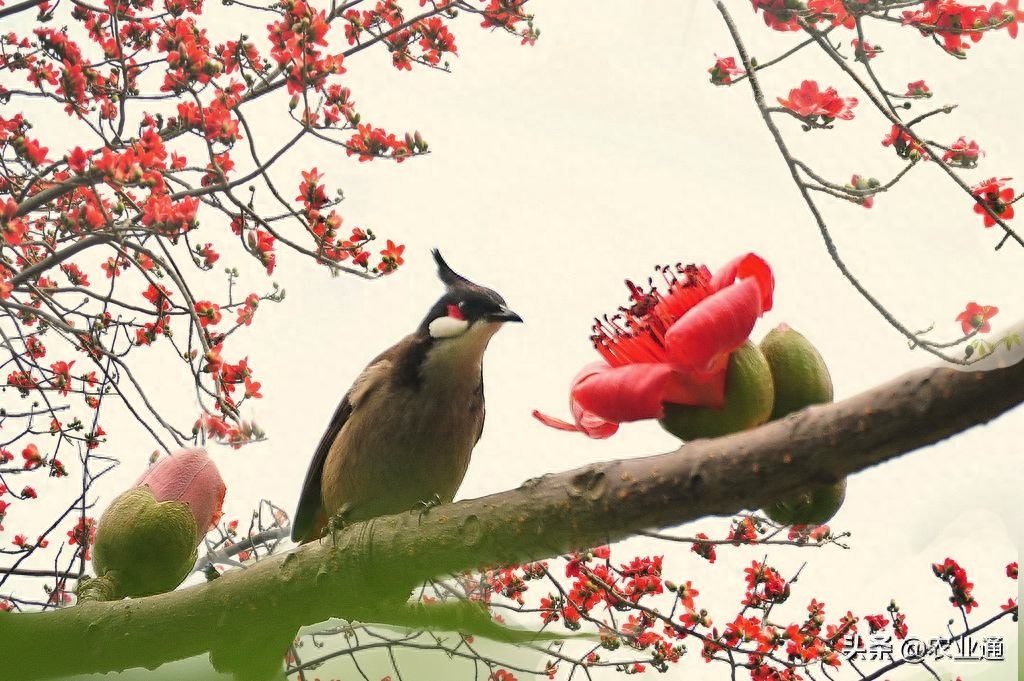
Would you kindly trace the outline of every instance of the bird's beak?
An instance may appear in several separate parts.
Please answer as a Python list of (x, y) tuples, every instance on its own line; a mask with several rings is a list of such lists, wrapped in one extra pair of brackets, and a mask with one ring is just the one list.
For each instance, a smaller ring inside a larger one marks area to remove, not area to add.
[(487, 315), (487, 320), (494, 322), (523, 322), (523, 319), (516, 313), (503, 305), (500, 309)]

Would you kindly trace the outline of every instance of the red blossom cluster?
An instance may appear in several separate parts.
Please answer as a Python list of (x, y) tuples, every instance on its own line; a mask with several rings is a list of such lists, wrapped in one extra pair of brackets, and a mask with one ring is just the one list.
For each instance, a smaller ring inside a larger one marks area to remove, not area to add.
[[(413, 62), (436, 67), (444, 54), (457, 54), (457, 49), (454, 38), (443, 19), (436, 16), (408, 23), (397, 1), (380, 2), (372, 11), (360, 11), (353, 9), (346, 11), (345, 18), (348, 22), (345, 28), (346, 36), (350, 45), (358, 44), (367, 33), (371, 39), (382, 34), (392, 57), (392, 64), (399, 70), (411, 70)], [(443, 7), (452, 3), (446, 1), (438, 4)]]
[(265, 433), (256, 423), (246, 420), (235, 422), (215, 414), (203, 413), (197, 420), (193, 428), (194, 433), (203, 433), (209, 438), (223, 442), (237, 449), (250, 442), (263, 439)]
[(696, 535), (697, 540), (691, 544), (691, 551), (701, 557), (705, 559), (710, 563), (715, 563), (717, 556), (714, 545), (705, 533), (701, 532)]
[(1024, 12), (1019, 9), (1017, 0), (1011, 0), (1007, 3), (996, 2), (989, 6), (962, 4), (953, 0), (925, 0), (919, 8), (903, 10), (901, 23), (918, 29), (924, 37), (937, 37), (946, 51), (961, 57), (972, 44), (980, 41), (985, 33), (993, 30), (1004, 29), (1011, 38), (1017, 38), (1018, 24), (1024, 20)]
[(963, 608), (965, 612), (970, 613), (972, 609), (979, 605), (972, 595), (974, 584), (968, 581), (967, 573), (953, 558), (946, 558), (944, 562), (933, 564), (932, 569), (936, 576), (949, 584), (952, 591), (949, 601), (957, 608)]
[(309, 91), (322, 92), (328, 76), (345, 73), (343, 54), (324, 54), (319, 48), (329, 46), (326, 37), (329, 27), (327, 11), (314, 9), (302, 0), (286, 0), (279, 4), (283, 12), (281, 19), (273, 22), (267, 26), (272, 47), (271, 56), (277, 66), (287, 72), (287, 91), (291, 96)]
[[(666, 564), (662, 556), (631, 556), (626, 562), (614, 560), (612, 548), (603, 546), (566, 555), (564, 573), (569, 582), (562, 583), (545, 562), (485, 569), (481, 572), (459, 575), (460, 589), (471, 599), (492, 607), (492, 616), (501, 623), (496, 597), (507, 599), (519, 612), (535, 612), (545, 626), (558, 624), (572, 631), (591, 629), (600, 639), (591, 650), (580, 656), (579, 665), (613, 665), (620, 671), (633, 674), (652, 669), (664, 672), (684, 654), (683, 639), (697, 639), (703, 660), (733, 665), (741, 659), (754, 679), (799, 681), (810, 666), (840, 667), (863, 619), (870, 634), (889, 629), (898, 640), (908, 637), (906, 618), (894, 601), (888, 605), (884, 614), (869, 613), (859, 618), (849, 611), (830, 622), (823, 601), (811, 598), (803, 615), (795, 621), (781, 620), (777, 606), (793, 599), (794, 582), (785, 578), (777, 567), (764, 560), (752, 560), (744, 572), (744, 597), (740, 604), (742, 609), (725, 620), (724, 626), (716, 626), (706, 608), (699, 607), (700, 590), (689, 580), (679, 584), (665, 578)], [(727, 543), (747, 543), (751, 529), (759, 539), (765, 522), (744, 516), (732, 520)], [(790, 538), (812, 536), (830, 537), (827, 527), (790, 529)], [(957, 575), (954, 562), (935, 567)], [(563, 660), (551, 659), (544, 670), (554, 670)], [(1006, 567), (1007, 575), (1017, 575), (1015, 562)], [(558, 586), (555, 590), (537, 591), (547, 583)], [(1016, 607), (1012, 600), (1002, 610), (1011, 610)], [(434, 602), (436, 598), (423, 595), (423, 601)], [(627, 661), (617, 661), (622, 656), (634, 656)]]
[[(1016, 38), (1024, 15), (1017, 0), (981, 5), (964, 4), (955, 0), (926, 0), (900, 8), (901, 19), (873, 0), (751, 0), (754, 11), (761, 14), (767, 26), (776, 31), (802, 31), (811, 35), (804, 45), (816, 42), (835, 60), (847, 58), (829, 37), (827, 48), (824, 33), (838, 27), (858, 32), (851, 42), (854, 60), (863, 62), (872, 83), (854, 79), (878, 108), (887, 103), (891, 127), (881, 145), (895, 149), (898, 156), (913, 162), (936, 159), (942, 148), (941, 163), (965, 169), (975, 168), (983, 154), (977, 142), (963, 135), (948, 146), (926, 140), (911, 128), (934, 114), (953, 111), (949, 106), (925, 113), (904, 124), (894, 122), (892, 113), (912, 107), (910, 102), (894, 103), (898, 99), (914, 100), (929, 98), (934, 94), (923, 79), (909, 82), (903, 94), (886, 88), (870, 62), (883, 53), (881, 47), (864, 39), (869, 21), (897, 22), (931, 39), (950, 54), (963, 58), (971, 44), (979, 42), (988, 32), (1004, 31), (1009, 38)], [(816, 81), (804, 80), (799, 88), (793, 88), (787, 98), (777, 98), (786, 111), (804, 120), (805, 128), (826, 127), (836, 118), (851, 119), (854, 98), (842, 98), (831, 88), (821, 91)], [(1010, 178), (993, 178), (974, 187), (974, 211), (983, 216), (985, 226), (990, 227), (1013, 216), (1013, 204), (1017, 198), (1011, 188), (1001, 186)], [(816, 179), (813, 188), (870, 207), (874, 204), (872, 195), (843, 192), (841, 186)], [(717, 58), (710, 71), (715, 85), (729, 85), (736, 70), (735, 58)], [(846, 189), (860, 192), (882, 186), (855, 174)], [(789, 56), (794, 49), (781, 57), (756, 66), (759, 71)], [(1008, 233), (1005, 238), (1021, 239), (1014, 234)]]
[(790, 586), (778, 571), (764, 563), (754, 561), (745, 571), (747, 590), (743, 600), (743, 604), (755, 608), (763, 608), (769, 605), (783, 602), (789, 598), (790, 592)]
[[(38, 5), (17, 10), (39, 13), (39, 20), (23, 35), (16, 29), (0, 34), (0, 98), (8, 108), (0, 116), (0, 297), (11, 321), (19, 327), (5, 375), (11, 397), (37, 398), (49, 408), (1, 418), (10, 442), (18, 439), (14, 418), (23, 418), (25, 433), (50, 432), (53, 449), (41, 452), (42, 441), (21, 445), (17, 466), (55, 478), (68, 477), (66, 446), (90, 453), (103, 446), (106, 434), (93, 415), (104, 399), (143, 400), (136, 412), (151, 428), (183, 431), (132, 371), (131, 353), (170, 353), (194, 379), (201, 410), (193, 435), (224, 440), (235, 446), (262, 436), (259, 427), (241, 417), (242, 402), (263, 396), (246, 358), (230, 355), (235, 330), (252, 325), (260, 301), (282, 299), (283, 291), (237, 295), (237, 258), (247, 254), (273, 275), (284, 247), (331, 268), (376, 277), (403, 267), (405, 245), (361, 227), (347, 228), (317, 169), (302, 174), (299, 197), (290, 202), (270, 169), (304, 139), (366, 161), (382, 158), (401, 161), (430, 151), (421, 133), (395, 134), (363, 121), (345, 81), (346, 60), (370, 47), (388, 50), (393, 64), (404, 71), (414, 65), (447, 68), (446, 60), (459, 53), (453, 26), (458, 15), (473, 16), (488, 30), (510, 33), (531, 44), (538, 34), (522, 0), (481, 0), (473, 12), (446, 2), (404, 3), (379, 0), (356, 12), (350, 6), (330, 8), (303, 0), (288, 0), (260, 9), (235, 5), (239, 33), (219, 43), (204, 23), (202, 0), (141, 1), (109, 4)], [(276, 97), (284, 121), (296, 134), (277, 148), (257, 134)], [(201, 289), (195, 271), (219, 271), (227, 274), (226, 295)], [(48, 139), (63, 118), (75, 132), (75, 144), (56, 150)], [(0, 514), (10, 518), (18, 502), (35, 497), (34, 487), (20, 497), (5, 490)], [(22, 532), (7, 540), (26, 553), (47, 545)], [(52, 584), (51, 599), (62, 603), (66, 592)], [(0, 448), (0, 466), (16, 456)]]
[(758, 523), (753, 516), (743, 516), (732, 521), (727, 538), (734, 546), (738, 546), (742, 544), (751, 544), (756, 542), (760, 535), (764, 533), (764, 529)]
[(394, 134), (368, 124), (359, 124), (356, 132), (349, 140), (346, 145), (347, 154), (351, 156), (356, 155), (361, 163), (378, 158), (391, 158), (399, 163), (415, 153), (424, 153), (428, 148), (419, 136), (400, 139)]
[(93, 518), (79, 516), (76, 526), (67, 532), (67, 543), (70, 545), (78, 545), (83, 553), (86, 560), (91, 559), (91, 548), (95, 539), (96, 527), (96, 522)]
[[(903, 10), (901, 23), (916, 29), (925, 37), (934, 37), (945, 51), (962, 57), (971, 44), (980, 41), (986, 32), (1004, 29), (1011, 38), (1017, 37), (1019, 23), (1024, 21), (1024, 11), (1019, 9), (1019, 0), (1011, 0), (1007, 3), (995, 2), (989, 6), (961, 4), (955, 0), (925, 0), (916, 7)], [(809, 27), (825, 24), (853, 30), (857, 27), (857, 17), (877, 10), (877, 3), (869, 0), (751, 0), (754, 10), (761, 13), (766, 25), (774, 30), (785, 32), (802, 30), (801, 24)], [(871, 59), (878, 49), (866, 43), (858, 49), (859, 58)]]
[[(539, 31), (532, 25), (532, 15), (527, 14), (524, 10), (527, 0), (482, 0), (487, 3), (482, 12), (483, 20), (480, 25), (484, 28), (498, 28), (520, 35), (524, 45), (528, 44), (532, 45), (539, 36)], [(426, 1), (420, 0), (422, 4)], [(526, 24), (525, 28), (520, 26)]]
[(895, 636), (899, 639), (906, 639), (908, 632), (908, 628), (905, 622), (906, 618), (905, 614), (901, 612), (895, 602), (891, 602), (887, 609), (891, 619)]
[(830, 527), (824, 524), (820, 525), (809, 525), (799, 524), (790, 526), (788, 530), (788, 540), (797, 542), (798, 544), (817, 543), (819, 544), (832, 539), (832, 533)]

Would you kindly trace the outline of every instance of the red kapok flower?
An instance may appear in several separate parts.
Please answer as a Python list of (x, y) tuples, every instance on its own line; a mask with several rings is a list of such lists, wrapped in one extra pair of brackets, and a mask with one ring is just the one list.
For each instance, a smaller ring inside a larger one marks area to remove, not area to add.
[(663, 402), (693, 406), (722, 407), (725, 397), (725, 377), (729, 354), (745, 342), (757, 319), (772, 307), (774, 281), (770, 266), (756, 254), (746, 254), (731, 261), (713, 276), (706, 267), (693, 265), (658, 268), (668, 282), (664, 294), (652, 285), (648, 292), (628, 281), (632, 302), (617, 314), (596, 321), (592, 343), (605, 360), (589, 364), (574, 378), (569, 398), (574, 424), (534, 411), (535, 418), (556, 429), (582, 432), (592, 438), (609, 438), (622, 422), (663, 417)]
[(913, 98), (927, 98), (932, 96), (932, 93), (929, 87), (924, 80), (919, 80), (908, 83), (907, 90), (903, 96)]
[(925, 148), (911, 137), (907, 131), (899, 126), (893, 125), (889, 133), (882, 141), (883, 146), (893, 146), (899, 157), (915, 160), (915, 161), (920, 159), (927, 160), (930, 156)]
[(965, 310), (956, 317), (956, 321), (961, 322), (962, 328), (964, 334), (970, 334), (976, 331), (980, 333), (987, 333), (992, 329), (989, 320), (999, 312), (999, 308), (994, 306), (986, 305), (980, 305), (975, 302), (969, 302)]
[(403, 254), (405, 249), (405, 245), (396, 245), (392, 240), (387, 239), (387, 247), (380, 252), (381, 262), (378, 269), (383, 273), (387, 274), (392, 272), (400, 266), (404, 264)]
[(977, 213), (983, 215), (985, 228), (993, 227), (997, 223), (985, 206), (993, 213), (1003, 220), (1011, 219), (1014, 215), (1013, 203), (1015, 194), (1013, 188), (1004, 186), (1011, 178), (997, 178), (993, 177), (971, 188), (972, 195), (977, 199), (973, 209)]
[(797, 20), (800, 13), (798, 9), (792, 7), (784, 0), (752, 0), (755, 12), (759, 10), (763, 11), (763, 18), (767, 26), (777, 31), (795, 31), (801, 29)]
[(209, 301), (197, 301), (194, 307), (196, 314), (202, 327), (206, 327), (211, 324), (218, 324), (223, 316), (218, 305)]
[(1009, 36), (1013, 39), (1017, 38), (1018, 28), (1017, 24), (1024, 21), (1024, 11), (1020, 10), (1018, 6), (1018, 0), (1011, 0), (1007, 3), (997, 2), (993, 3), (989, 9), (989, 23), (998, 22), (1003, 22)]
[(855, 51), (855, 57), (857, 61), (864, 61), (872, 59), (883, 51), (881, 46), (872, 44), (866, 41), (861, 42), (859, 39), (853, 39), (851, 44)]
[(837, 118), (850, 121), (854, 116), (852, 109), (859, 101), (854, 97), (841, 98), (832, 86), (822, 91), (815, 80), (803, 80), (799, 88), (792, 88), (787, 99), (777, 98), (778, 102), (784, 107), (802, 118), (811, 119), (820, 116), (826, 124)]
[(732, 77), (746, 73), (742, 68), (737, 67), (736, 61), (734, 57), (718, 57), (716, 54), (716, 60), (713, 66), (708, 70), (711, 83), (715, 85), (727, 85), (732, 83)]
[(977, 164), (979, 157), (984, 154), (976, 141), (972, 140), (968, 141), (964, 136), (960, 136), (946, 151), (943, 155), (942, 160), (948, 164), (966, 168), (974, 168)]

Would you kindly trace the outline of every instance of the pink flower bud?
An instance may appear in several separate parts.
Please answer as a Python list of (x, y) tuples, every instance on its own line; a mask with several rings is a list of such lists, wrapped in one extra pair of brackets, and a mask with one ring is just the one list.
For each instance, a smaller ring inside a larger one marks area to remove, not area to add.
[(84, 585), (80, 597), (104, 600), (144, 596), (172, 590), (187, 577), (197, 559), (197, 545), (220, 517), (226, 486), (213, 462), (203, 449), (184, 449), (161, 459), (141, 476), (132, 487), (113, 499), (99, 521), (93, 548), (93, 566), (97, 577)]
[(180, 501), (188, 505), (196, 524), (197, 536), (201, 538), (215, 525), (222, 515), (222, 507), (226, 492), (226, 486), (215, 465), (203, 448), (193, 448), (179, 451), (163, 458), (144, 472), (132, 487), (149, 486), (157, 502)]

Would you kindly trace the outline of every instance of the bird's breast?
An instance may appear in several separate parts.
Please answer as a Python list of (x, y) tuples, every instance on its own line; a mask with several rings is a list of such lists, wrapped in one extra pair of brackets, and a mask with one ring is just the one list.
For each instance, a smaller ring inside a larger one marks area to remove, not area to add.
[(372, 377), (357, 395), (352, 414), (339, 433), (327, 456), (322, 479), (322, 493), (325, 509), (332, 514), (345, 509), (349, 518), (355, 520), (402, 512), (438, 497), (444, 501), (452, 500), (464, 477), (483, 422), (484, 410), (480, 368), (478, 363), (469, 373), (440, 372), (428, 373), (418, 385), (373, 384)]

